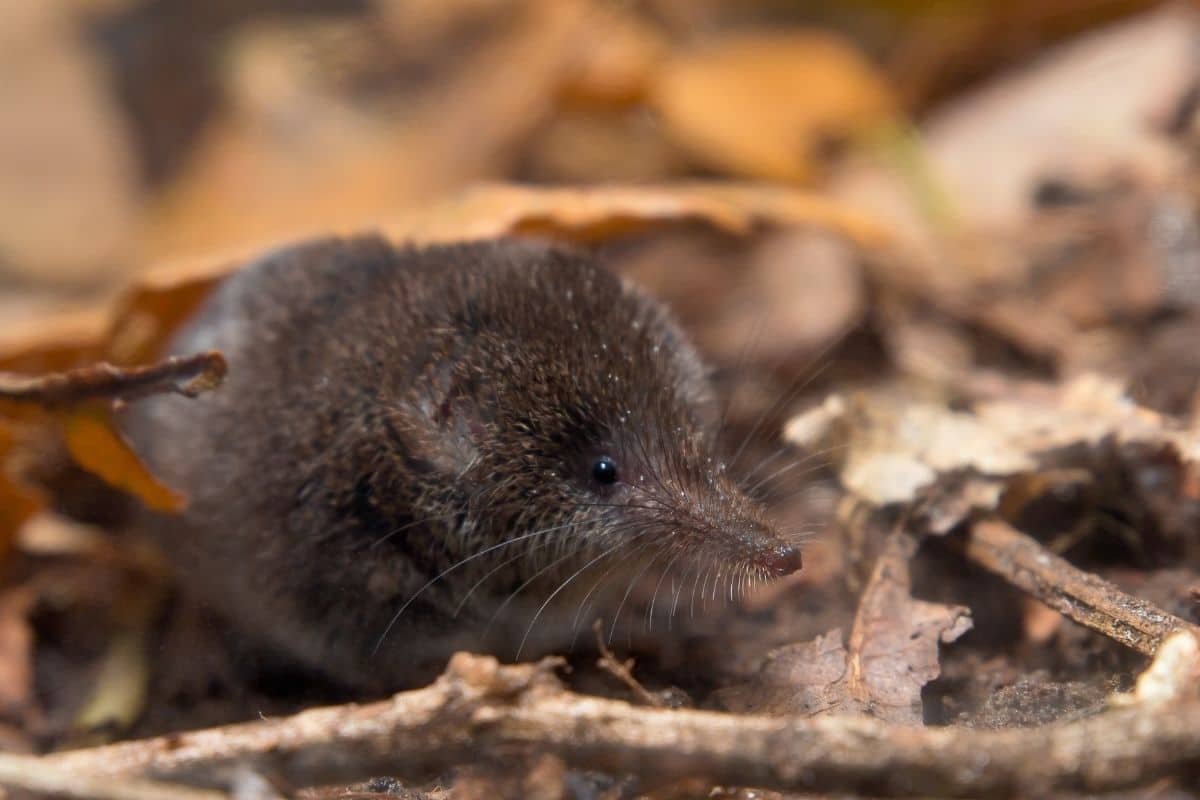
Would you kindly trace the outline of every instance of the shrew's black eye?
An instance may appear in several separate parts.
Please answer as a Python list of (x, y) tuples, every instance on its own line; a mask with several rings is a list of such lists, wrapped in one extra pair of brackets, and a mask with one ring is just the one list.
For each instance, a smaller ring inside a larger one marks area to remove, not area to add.
[(616, 482), (618, 475), (617, 465), (611, 458), (604, 456), (594, 461), (592, 467), (592, 476), (595, 481), (603, 485), (610, 485)]

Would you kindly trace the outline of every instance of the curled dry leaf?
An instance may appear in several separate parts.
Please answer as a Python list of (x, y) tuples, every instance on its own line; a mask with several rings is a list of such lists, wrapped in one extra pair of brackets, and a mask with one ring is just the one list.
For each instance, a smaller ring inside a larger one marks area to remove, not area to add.
[(905, 533), (897, 532), (891, 535), (875, 565), (869, 584), (860, 601), (850, 639), (850, 692), (867, 710), (890, 721), (918, 724), (922, 721), (920, 693), (922, 686), (939, 675), (938, 644), (953, 642), (972, 627), (969, 609), (917, 600), (912, 597), (909, 561), (916, 551), (917, 541)]
[(806, 182), (817, 176), (824, 156), (849, 140), (893, 119), (893, 102), (890, 90), (881, 75), (849, 42), (828, 33), (809, 31), (733, 35), (668, 60), (662, 67), (652, 95), (668, 130), (688, 151), (711, 167), (743, 176)]
[(842, 484), (854, 494), (876, 505), (913, 501), (919, 491), (933, 484), (940, 473), (971, 468), (987, 475), (1009, 474), (1032, 468), (1034, 461), (997, 431), (990, 428), (972, 414), (952, 411), (942, 405), (903, 402), (895, 398), (844, 398), (833, 395), (824, 404), (789, 421), (783, 438), (802, 447), (825, 449), (831, 439), (846, 447), (839, 473)]
[[(830, 440), (846, 444), (840, 468), (840, 482), (856, 496), (874, 505), (914, 501), (920, 491), (933, 485), (941, 476), (966, 471), (985, 477), (1006, 478), (1039, 467), (1041, 455), (1074, 445), (1094, 445), (1108, 438), (1119, 444), (1145, 443), (1171, 447), (1185, 463), (1194, 463), (1200, 455), (1200, 435), (1157, 413), (1140, 407), (1127, 399), (1118, 383), (1096, 376), (1083, 376), (1057, 387), (976, 403), (971, 411), (961, 412), (933, 403), (910, 403), (895, 397), (831, 397), (821, 406), (792, 419), (785, 428), (784, 439), (804, 448), (827, 447)], [(994, 483), (995, 492), (976, 492), (974, 498), (990, 509), (999, 501), (1001, 482)]]
[(770, 654), (759, 675), (752, 682), (717, 692), (719, 699), (729, 710), (778, 714), (867, 713), (887, 721), (904, 724), (922, 723), (921, 687), (939, 675), (938, 644), (955, 640), (972, 627), (969, 609), (916, 600), (912, 597), (908, 562), (917, 547), (914, 538), (898, 531), (890, 536), (876, 564), (857, 611), (848, 643), (843, 646), (841, 631), (836, 629), (810, 642), (781, 648)]
[(391, 238), (426, 243), (484, 238), (508, 234), (548, 235), (586, 242), (601, 241), (669, 224), (698, 220), (733, 235), (746, 235), (763, 226), (804, 226), (829, 230), (865, 247), (879, 247), (888, 240), (886, 229), (874, 219), (817, 194), (764, 184), (695, 182), (660, 186), (615, 186), (588, 188), (539, 188), (500, 184), (477, 186), (427, 210), (418, 210), (382, 227)]
[(63, 422), (66, 445), (73, 460), (80, 466), (115, 488), (137, 497), (149, 507), (158, 511), (175, 512), (183, 510), (187, 498), (163, 484), (152, 475), (125, 441), (119, 436), (106, 409), (86, 407), (69, 414)]
[[(881, 248), (889, 239), (886, 228), (871, 217), (818, 195), (781, 187), (723, 183), (692, 183), (666, 186), (614, 186), (590, 188), (544, 188), (502, 184), (482, 184), (430, 205), (416, 208), (378, 227), (392, 241), (431, 244), (513, 235), (545, 236), (579, 242), (596, 242), (673, 225), (700, 222), (732, 235), (747, 235), (763, 227), (810, 227), (836, 234), (862, 248)], [(74, 354), (78, 358), (104, 357), (119, 364), (136, 364), (158, 359), (171, 332), (202, 300), (219, 280), (263, 253), (291, 241), (272, 241), (207, 258), (179, 261), (145, 273), (119, 300), (107, 328), (90, 319), (87, 325), (75, 325), (69, 338), (54, 334), (58, 368)], [(48, 345), (42, 339), (27, 337), (0, 351), (0, 366), (14, 359), (25, 361)], [(362, 231), (334, 226), (325, 229), (330, 235)]]

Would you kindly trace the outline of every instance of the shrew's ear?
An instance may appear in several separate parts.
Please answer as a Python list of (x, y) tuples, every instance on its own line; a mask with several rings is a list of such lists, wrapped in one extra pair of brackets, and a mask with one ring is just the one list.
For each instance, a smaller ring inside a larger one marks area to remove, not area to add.
[(478, 456), (480, 442), (494, 423), (496, 416), (493, 392), (465, 368), (457, 353), (451, 353), (432, 364), (415, 386), (413, 401), (417, 414), (408, 415), (413, 421), (406, 437), (410, 457), (420, 460), (442, 473), (456, 475), (466, 471)]

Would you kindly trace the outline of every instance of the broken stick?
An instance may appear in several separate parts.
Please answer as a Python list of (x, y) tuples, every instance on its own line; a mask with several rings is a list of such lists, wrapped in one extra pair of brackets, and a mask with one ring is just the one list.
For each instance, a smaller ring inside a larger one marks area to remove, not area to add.
[(0, 399), (35, 403), (46, 406), (59, 406), (99, 399), (132, 399), (152, 394), (171, 393), (193, 396), (218, 387), (228, 370), (225, 360), (219, 352), (212, 351), (188, 356), (173, 356), (154, 364), (130, 367), (122, 367), (101, 363), (62, 372), (37, 375), (0, 372)]
[(1200, 636), (1200, 628), (1143, 600), (1128, 594), (1095, 575), (1079, 569), (1051, 552), (1037, 541), (998, 519), (978, 521), (971, 529), (967, 541), (966, 555), (971, 560), (1005, 579), (1065, 616), (1149, 656), (1153, 656), (1164, 639), (1175, 631), (1184, 629)]
[(1034, 796), (1054, 790), (1101, 791), (1140, 785), (1165, 776), (1182, 775), (1200, 761), (1200, 700), (1180, 701), (1168, 714), (1143, 706), (1113, 710), (1089, 719), (1032, 729), (976, 730), (895, 726), (865, 717), (777, 718), (649, 708), (567, 692), (552, 673), (557, 661), (503, 667), (493, 658), (459, 653), (435, 684), (378, 703), (314, 709), (293, 716), (45, 756), (46, 765), (97, 777), (149, 776), (211, 785), (212, 776), (234, 763), (286, 777), (293, 785), (360, 780), (375, 775), (412, 775), (520, 747), (557, 754), (573, 767), (669, 779), (702, 776), (725, 785), (886, 796)]

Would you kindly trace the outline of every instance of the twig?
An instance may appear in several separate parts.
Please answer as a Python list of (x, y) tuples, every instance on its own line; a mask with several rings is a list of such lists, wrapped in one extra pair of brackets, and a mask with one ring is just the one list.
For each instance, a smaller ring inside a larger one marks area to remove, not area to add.
[(630, 658), (623, 662), (619, 661), (608, 647), (603, 636), (603, 620), (597, 619), (593, 625), (593, 630), (595, 634), (600, 655), (596, 665), (613, 676), (628, 688), (646, 705), (660, 708), (665, 706), (662, 700), (643, 686), (632, 673), (632, 669), (635, 663), (634, 659)]
[(1178, 630), (1187, 630), (1200, 635), (1200, 628), (1159, 608), (1151, 603), (1127, 594), (1103, 579), (1079, 569), (1052, 553), (1035, 540), (999, 520), (992, 519), (977, 522), (970, 531), (966, 551), (968, 558), (1005, 579), (1076, 622), (1101, 633), (1146, 655), (1154, 655), (1164, 638)]
[(1021, 730), (974, 730), (893, 726), (866, 717), (772, 718), (690, 710), (651, 709), (565, 691), (551, 672), (554, 662), (503, 667), (491, 658), (459, 653), (435, 684), (379, 703), (315, 709), (292, 716), (48, 756), (46, 764), (95, 775), (122, 776), (151, 775), (206, 782), (216, 770), (237, 762), (264, 773), (276, 772), (297, 785), (358, 780), (377, 774), (405, 775), (472, 760), (480, 753), (521, 746), (555, 754), (577, 768), (635, 773), (658, 780), (702, 776), (722, 784), (833, 793), (855, 792), (889, 796), (992, 796), (1035, 795), (1052, 790), (1099, 791), (1135, 786), (1200, 764), (1200, 702), (1179, 703), (1168, 715), (1139, 707), (1114, 710), (1086, 720)]
[(174, 392), (190, 397), (217, 387), (224, 378), (227, 367), (223, 356), (217, 351), (186, 356), (174, 356), (152, 365), (124, 367), (101, 363), (62, 372), (39, 375), (0, 372), (0, 398), (41, 404), (47, 406), (62, 406), (97, 399), (132, 399), (148, 395)]
[(44, 758), (0, 753), (0, 786), (11, 788), (42, 795), (81, 800), (228, 800), (228, 795), (222, 792), (131, 778), (118, 779), (81, 774), (55, 767)]

